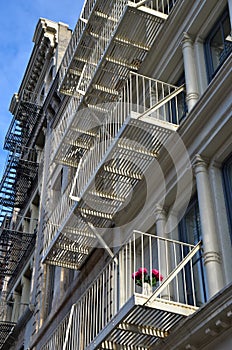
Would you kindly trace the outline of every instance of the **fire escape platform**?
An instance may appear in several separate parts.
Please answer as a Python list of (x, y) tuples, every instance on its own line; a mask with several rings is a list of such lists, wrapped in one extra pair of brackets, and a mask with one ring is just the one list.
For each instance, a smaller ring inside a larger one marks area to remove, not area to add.
[[(84, 150), (79, 143), (78, 134), (73, 138), (73, 130), (78, 119), (81, 119), (81, 111), (84, 107), (86, 111), (86, 119), (88, 120), (88, 114), (97, 113), (97, 108), (104, 110), (104, 104), (106, 104), (118, 101), (120, 92), (126, 81), (131, 70), (137, 71), (139, 67), (153, 43), (158, 32), (167, 16), (161, 12), (155, 11), (144, 6), (147, 10), (145, 12), (138, 8), (131, 2), (132, 6), (127, 6), (127, 1), (120, 6), (113, 0), (105, 16), (101, 16), (99, 21), (99, 13), (104, 13), (108, 8), (106, 3), (103, 8), (99, 9), (100, 4), (96, 1), (86, 25), (79, 21), (79, 30), (75, 29), (73, 36), (70, 42), (70, 47), (66, 53), (70, 59), (69, 63), (64, 63), (69, 59), (65, 56), (61, 65), (68, 64), (68, 67), (63, 67), (66, 73), (61, 79), (60, 88), (60, 92), (71, 96), (79, 101), (76, 107), (75, 113), (71, 113), (67, 127), (63, 128), (61, 133), (58, 126), (57, 135), (59, 141), (56, 145), (56, 149), (53, 156), (54, 161), (66, 165), (77, 167), (79, 163), (78, 152), (83, 154)], [(117, 25), (111, 20), (110, 11), (118, 16), (116, 20), (120, 20)], [(95, 35), (90, 35), (93, 27), (97, 34)], [(74, 140), (74, 144), (70, 146), (70, 140)], [(99, 122), (95, 122), (95, 126), (99, 126)], [(135, 30), (133, 23), (137, 23)], [(87, 108), (93, 111), (87, 111)]]
[(5, 267), (0, 269), (0, 276), (13, 276), (16, 272), (19, 265), (26, 253), (28, 253), (29, 249), (35, 242), (35, 233), (29, 233), (18, 231), (14, 229), (5, 228), (1, 230), (0, 235), (0, 264)]
[[(120, 79), (125, 79), (125, 73), (128, 74), (128, 70), (134, 69), (137, 70), (145, 55), (150, 48), (162, 23), (165, 21), (168, 16), (161, 12), (157, 11), (145, 6), (138, 6), (134, 3), (129, 1), (124, 1), (123, 4), (117, 5), (115, 0), (105, 2), (105, 6), (96, 1), (89, 16), (84, 26), (80, 19), (77, 25), (70, 43), (72, 54), (68, 53), (65, 54), (70, 56), (67, 67), (62, 67), (65, 72), (61, 79), (59, 88), (62, 93), (73, 96), (79, 96), (85, 93), (91, 81), (92, 88), (101, 91), (111, 94), (109, 88), (119, 90), (115, 87), (120, 83)], [(117, 72), (117, 81), (111, 79), (112, 75), (115, 77)], [(61, 65), (65, 65), (65, 58)], [(98, 97), (99, 102), (100, 104), (100, 95)], [(100, 4), (102, 8), (99, 8)], [(92, 80), (94, 74), (94, 79)]]
[(118, 312), (117, 314), (97, 336), (85, 349), (87, 350), (114, 349), (138, 349), (136, 350), (148, 349), (160, 338), (168, 337), (170, 329), (184, 318), (195, 312), (198, 308), (190, 305), (182, 304), (159, 298), (156, 299), (147, 306), (146, 304), (148, 297), (139, 294), (135, 294), (128, 300)]
[(0, 321), (0, 349), (2, 349), (2, 348), (6, 342), (7, 339), (13, 331), (15, 327), (16, 323), (10, 322)]
[[(90, 150), (90, 154), (86, 154), (86, 159), (78, 169), (73, 183), (73, 187), (71, 191), (71, 199), (78, 202), (70, 210), (68, 219), (63, 221), (61, 227), (56, 227), (55, 222), (51, 222), (50, 230), (54, 232), (53, 237), (50, 241), (43, 259), (45, 263), (64, 267), (68, 268), (79, 269), (90, 253), (91, 249), (98, 244), (98, 239), (88, 226), (83, 231), (76, 218), (76, 214), (86, 220), (95, 227), (109, 227), (113, 221), (114, 216), (123, 205), (130, 194), (132, 189), (142, 180), (144, 173), (149, 166), (157, 157), (162, 147), (176, 129), (176, 125), (161, 120), (157, 120), (147, 123), (151, 118), (147, 117), (146, 123), (137, 113), (131, 113), (126, 122), (120, 130), (117, 138), (113, 138), (104, 156), (99, 163), (99, 145), (97, 144)], [(93, 159), (93, 165), (97, 161), (96, 167), (90, 165), (94, 171), (91, 176), (87, 166), (92, 163), (89, 158)], [(86, 179), (89, 181), (84, 185), (82, 184), (80, 193), (76, 193), (76, 189)], [(136, 157), (136, 164), (130, 161)], [(135, 140), (144, 140), (138, 144)], [(117, 188), (115, 193), (114, 188), (115, 183)]]
[[(98, 143), (91, 149), (90, 153), (83, 157), (82, 163), (78, 169), (76, 174), (71, 192), (71, 198), (79, 202), (83, 196), (85, 201), (88, 194), (88, 204), (90, 200), (89, 196), (97, 196), (100, 203), (99, 197), (105, 198), (104, 193), (109, 196), (112, 195), (111, 201), (109, 206), (109, 200), (106, 204), (108, 210), (108, 214), (114, 215), (119, 205), (126, 200), (133, 181), (133, 187), (140, 181), (149, 166), (158, 156), (160, 151), (177, 127), (177, 125), (160, 120), (147, 117), (145, 122), (142, 116), (132, 112), (119, 131), (116, 137), (106, 142), (108, 145), (104, 151), (104, 144), (102, 152)], [(113, 199), (114, 190), (109, 191), (109, 188), (104, 190), (107, 181), (113, 183), (117, 182), (122, 184), (121, 189), (118, 189)], [(99, 154), (104, 154), (100, 160)], [(92, 165), (96, 163), (96, 168)], [(100, 204), (98, 208), (102, 209)]]
[(96, 246), (97, 241), (96, 237), (82, 220), (79, 216), (72, 213), (70, 218), (61, 228), (55, 227), (50, 222), (50, 230), (54, 230), (55, 234), (52, 240), (46, 250), (43, 258), (43, 262), (52, 265), (78, 270), (85, 260), (89, 254), (92, 248)]

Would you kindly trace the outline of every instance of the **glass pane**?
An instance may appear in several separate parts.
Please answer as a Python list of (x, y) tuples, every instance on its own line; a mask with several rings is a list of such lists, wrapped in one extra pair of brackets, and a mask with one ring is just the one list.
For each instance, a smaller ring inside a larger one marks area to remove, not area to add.
[[(186, 214), (182, 221), (182, 225), (181, 225), (183, 232), (182, 231), (183, 239), (188, 243), (194, 244), (198, 243), (201, 238), (201, 231), (200, 220), (199, 209), (196, 201), (189, 209)], [(195, 294), (197, 302), (197, 305), (203, 305), (206, 301), (206, 289), (204, 281), (204, 270), (201, 252), (199, 252), (195, 257), (193, 263), (193, 267), (195, 278)]]
[(211, 38), (210, 44), (212, 59), (213, 67), (214, 71), (223, 63), (228, 56), (231, 51), (232, 47), (231, 37), (230, 32), (230, 24), (228, 16), (218, 27), (218, 29), (212, 39)]
[(221, 58), (221, 56), (224, 50), (224, 46), (222, 34), (221, 28), (219, 28), (219, 29), (214, 36), (211, 41), (210, 45), (211, 49), (212, 59), (214, 71), (215, 71), (220, 64)]
[(227, 58), (232, 50), (232, 37), (230, 31), (230, 24), (229, 17), (228, 17), (224, 20), (223, 24), (223, 28), (225, 41), (224, 44), (224, 53), (221, 57), (222, 62), (221, 63)]

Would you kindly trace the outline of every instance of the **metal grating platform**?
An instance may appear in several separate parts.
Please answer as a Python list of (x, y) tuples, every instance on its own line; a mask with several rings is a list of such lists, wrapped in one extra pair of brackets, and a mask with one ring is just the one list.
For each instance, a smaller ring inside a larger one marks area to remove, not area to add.
[[(64, 68), (66, 73), (61, 79), (60, 91), (66, 94), (77, 97), (78, 102), (76, 106), (75, 113), (70, 114), (66, 129), (59, 125), (55, 131), (56, 147), (54, 160), (59, 163), (71, 166), (77, 167), (79, 163), (80, 158), (86, 150), (78, 135), (72, 135), (75, 130), (75, 125), (81, 118), (81, 109), (85, 108), (87, 120), (89, 111), (86, 111), (86, 107), (92, 109), (97, 114), (97, 107), (117, 101), (119, 97), (119, 92), (124, 85), (129, 74), (130, 70), (137, 70), (155, 39), (158, 31), (161, 25), (167, 16), (160, 12), (155, 12), (151, 8), (149, 12), (144, 12), (134, 7), (125, 7), (126, 2), (120, 5), (113, 0), (106, 3), (103, 12), (107, 10), (107, 6), (114, 13), (115, 21), (111, 20), (109, 15), (101, 17), (106, 26), (101, 25), (101, 19), (99, 22), (99, 15), (103, 9), (99, 11), (98, 7), (99, 5), (97, 0), (91, 13), (88, 24), (84, 25), (80, 19), (79, 35), (74, 33), (70, 42), (70, 46), (65, 54), (72, 57), (69, 68)], [(97, 31), (101, 30), (101, 37), (98, 33), (92, 37), (92, 30)], [(67, 64), (67, 56), (63, 61), (63, 65)], [(95, 126), (103, 123), (100, 117), (100, 123), (95, 122)], [(89, 140), (91, 146), (93, 139)], [(133, 28), (128, 32), (128, 27)], [(120, 18), (119, 24), (116, 22)]]
[[(55, 339), (61, 339), (60, 344), (62, 350), (90, 350), (103, 349), (148, 350), (158, 339), (167, 337), (172, 328), (184, 318), (194, 313), (198, 308), (195, 296), (196, 291), (195, 286), (197, 274), (189, 268), (192, 264), (194, 258), (201, 246), (200, 242), (195, 246), (136, 231), (127, 242), (105, 267), (93, 281), (89, 287), (73, 306), (65, 319), (66, 328), (64, 337), (60, 338), (60, 330), (64, 323), (58, 326), (51, 337), (47, 342), (45, 349), (49, 349), (49, 345), (53, 344)], [(154, 266), (165, 275), (157, 284), (148, 284), (150, 288), (146, 289), (144, 284), (138, 286), (132, 276), (132, 272), (144, 261), (145, 256), (148, 269), (146, 273), (150, 275)], [(167, 260), (172, 264), (167, 271)], [(188, 270), (189, 279), (184, 278)], [(141, 242), (145, 243), (141, 251)], [(162, 257), (162, 263), (159, 257), (159, 253)], [(157, 258), (156, 263), (152, 256)]]
[(0, 350), (3, 347), (7, 339), (13, 331), (15, 327), (16, 324), (15, 323), (9, 322), (0, 321)]
[(89, 254), (92, 248), (96, 246), (97, 240), (95, 236), (86, 223), (82, 219), (80, 215), (76, 214), (72, 214), (70, 218), (66, 224), (62, 227), (56, 227), (51, 222), (48, 226), (48, 232), (47, 234), (51, 233), (49, 231), (53, 230), (53, 235), (52, 241), (49, 245), (45, 251), (43, 261), (48, 264), (60, 266), (73, 269), (79, 269), (81, 265)]
[(0, 260), (1, 264), (0, 273), (1, 276), (13, 276), (17, 267), (24, 255), (28, 250), (29, 246), (35, 241), (35, 234), (28, 233), (17, 231), (11, 229), (5, 228), (6, 229), (1, 229), (0, 234)]
[[(161, 4), (150, 1), (141, 2), (124, 0), (119, 2), (114, 0), (108, 0), (106, 1), (87, 1), (84, 6), (79, 20), (74, 31), (64, 58), (61, 64), (60, 87), (60, 91), (66, 94), (72, 95), (76, 93), (81, 93), (86, 91), (99, 63), (104, 61), (105, 75), (108, 79), (103, 80), (103, 89), (112, 88), (112, 81), (110, 77), (112, 70), (105, 67), (105, 64), (112, 63), (112, 68), (118, 65), (130, 70), (138, 68), (144, 56), (154, 41), (157, 31), (170, 12), (170, 8), (164, 9)], [(125, 76), (118, 71), (119, 80)], [(111, 83), (108, 87), (107, 82)], [(101, 73), (104, 74), (104, 68)], [(119, 82), (114, 85), (117, 86)]]
[(185, 317), (191, 314), (197, 310), (197, 308), (191, 307), (183, 307), (175, 303), (167, 302), (161, 299), (154, 302), (148, 307), (143, 305), (147, 299), (141, 296), (135, 295), (128, 301), (118, 313), (117, 315), (95, 339), (86, 349), (90, 350), (111, 349), (133, 349), (140, 350), (149, 349), (158, 339), (167, 337), (171, 328), (173, 327)]
[(12, 212), (14, 207), (19, 208), (25, 203), (27, 197), (30, 193), (30, 189), (33, 185), (36, 178), (38, 172), (37, 153), (36, 149), (26, 148), (28, 147), (16, 146), (14, 151), (10, 152), (8, 156), (6, 165), (3, 176), (0, 183), (0, 205), (3, 210), (1, 213), (1, 222), (4, 218), (5, 212), (6, 212), (5, 208), (7, 207), (10, 214)]
[[(92, 149), (91, 154), (86, 156), (86, 161), (84, 160), (80, 169), (76, 175), (71, 194), (71, 198), (78, 201), (77, 209), (81, 214), (85, 216), (86, 220), (91, 223), (96, 227), (109, 227), (111, 222), (113, 222), (115, 215), (138, 184), (142, 181), (147, 170), (159, 154), (161, 149), (172, 134), (176, 126), (164, 124), (162, 127), (162, 122), (153, 125), (151, 124), (144, 125), (143, 121), (131, 118), (125, 127), (119, 138), (115, 138), (104, 156), (98, 164), (95, 160), (99, 160), (98, 152), (99, 146)], [(90, 168), (94, 169), (95, 162), (96, 164), (95, 171), (88, 177), (90, 173)], [(138, 144), (137, 140), (141, 140)]]

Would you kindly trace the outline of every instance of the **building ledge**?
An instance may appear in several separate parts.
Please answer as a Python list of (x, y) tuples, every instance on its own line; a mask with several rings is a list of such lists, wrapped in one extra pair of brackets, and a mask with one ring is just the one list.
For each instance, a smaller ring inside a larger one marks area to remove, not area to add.
[[(199, 308), (197, 312), (181, 322), (173, 328), (165, 342), (161, 339), (151, 348), (154, 350), (159, 349), (166, 350), (173, 349), (171, 350), (202, 349), (207, 345), (210, 345), (211, 343), (225, 340), (224, 334), (232, 327), (232, 301), (231, 297), (232, 289), (232, 283), (231, 283), (213, 297), (203, 306)], [(219, 349), (222, 349), (221, 345)]]

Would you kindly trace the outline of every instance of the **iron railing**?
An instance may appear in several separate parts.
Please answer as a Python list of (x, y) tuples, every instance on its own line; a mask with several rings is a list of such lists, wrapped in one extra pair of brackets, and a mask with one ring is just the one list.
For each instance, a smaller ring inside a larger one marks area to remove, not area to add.
[[(195, 246), (190, 244), (156, 236), (138, 231), (134, 231), (133, 235), (128, 239), (126, 243), (98, 276), (78, 301), (71, 309), (69, 314), (58, 327), (42, 349), (49, 349), (50, 344), (60, 344), (56, 349), (69, 350), (76, 349), (80, 350), (101, 348), (96, 338), (101, 334), (101, 339), (108, 339), (107, 327), (122, 309), (127, 316), (130, 311), (130, 307), (125, 311), (127, 304), (133, 296), (142, 297), (144, 307), (150, 307), (154, 301), (165, 304), (165, 311), (172, 313), (176, 307), (176, 312), (186, 316), (197, 310), (199, 301), (198, 297), (200, 293), (200, 283), (197, 272), (196, 257), (199, 253), (200, 243)], [(169, 330), (173, 325), (170, 321), (163, 331), (162, 336), (167, 335)], [(136, 270), (142, 272), (135, 277)], [(144, 328), (147, 322), (144, 318)], [(116, 322), (113, 327), (119, 327)], [(155, 317), (156, 310), (152, 309)]]
[[(93, 145), (90, 150), (84, 154), (78, 167), (74, 181), (71, 193), (72, 198), (78, 200), (82, 197), (91, 180), (106, 160), (110, 150), (113, 145), (118, 143), (129, 122), (132, 115), (135, 114), (138, 121), (146, 117), (146, 122), (155, 124), (159, 125), (159, 121), (165, 122), (163, 130), (171, 126), (167, 123), (178, 124), (180, 111), (181, 108), (179, 98), (181, 93), (183, 93), (184, 87), (179, 87), (169, 84), (131, 72), (122, 92), (119, 102), (111, 104), (111, 108), (109, 108), (104, 121), (99, 125), (99, 129), (94, 141)], [(164, 142), (165, 138), (163, 134), (157, 136), (159, 142), (155, 145), (153, 140), (149, 131), (147, 131), (146, 144), (142, 145), (143, 140), (137, 137), (137, 141), (143, 150), (143, 154), (151, 154), (150, 149), (155, 149), (157, 155)], [(141, 133), (145, 127), (141, 125)], [(100, 121), (95, 121), (96, 125)], [(135, 145), (131, 145), (132, 150)]]

